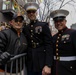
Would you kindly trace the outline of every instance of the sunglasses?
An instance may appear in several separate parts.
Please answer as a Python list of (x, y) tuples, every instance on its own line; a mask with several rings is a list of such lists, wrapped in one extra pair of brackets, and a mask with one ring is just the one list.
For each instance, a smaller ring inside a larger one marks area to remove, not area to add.
[(24, 21), (22, 20), (15, 19), (15, 22), (19, 22), (22, 23)]
[(36, 10), (30, 10), (26, 12), (29, 13), (27, 14), (34, 13), (36, 12)]
[(66, 19), (58, 19), (54, 20), (54, 22), (61, 22), (65, 20)]

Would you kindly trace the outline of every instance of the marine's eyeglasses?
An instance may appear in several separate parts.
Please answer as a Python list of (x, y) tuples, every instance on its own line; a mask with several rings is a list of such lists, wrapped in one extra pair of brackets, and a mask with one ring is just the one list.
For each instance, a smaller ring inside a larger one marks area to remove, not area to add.
[(62, 19), (58, 20), (54, 20), (54, 22), (63, 22), (64, 20), (65, 19)]
[(33, 13), (37, 12), (35, 11), (37, 10), (28, 10), (27, 12), (28, 14)]

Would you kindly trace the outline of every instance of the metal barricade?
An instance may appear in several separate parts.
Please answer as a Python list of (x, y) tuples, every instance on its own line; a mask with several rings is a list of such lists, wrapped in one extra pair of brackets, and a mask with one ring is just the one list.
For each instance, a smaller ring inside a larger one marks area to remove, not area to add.
[[(18, 75), (18, 64), (20, 64), (20, 70), (19, 75), (26, 75), (28, 73), (26, 73), (25, 60), (26, 53), (21, 54), (17, 55), (10, 59), (10, 61), (9, 60), (8, 63), (6, 64), (5, 65), (5, 70), (4, 75), (8, 75), (7, 72), (7, 64), (9, 63), (9, 61), (11, 64), (10, 69), (10, 73), (8, 74), (12, 75), (13, 73), (12, 74), (13, 67), (12, 69), (13, 65), (13, 62), (15, 59), (16, 63), (16, 74), (14, 75)], [(21, 62), (18, 62), (18, 60), (19, 58), (20, 60), (19, 61)], [(23, 68), (23, 74), (22, 71), (22, 66)], [(22, 62), (22, 60), (23, 60), (23, 61)]]

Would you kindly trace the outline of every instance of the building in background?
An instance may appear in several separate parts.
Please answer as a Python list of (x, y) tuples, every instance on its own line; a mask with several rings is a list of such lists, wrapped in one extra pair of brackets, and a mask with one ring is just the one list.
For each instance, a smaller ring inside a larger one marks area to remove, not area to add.
[(71, 25), (71, 29), (76, 29), (76, 23)]
[(23, 14), (25, 13), (25, 10), (23, 8), (24, 4), (28, 1), (26, 0), (0, 0), (0, 26), (4, 25), (3, 26), (5, 25), (3, 24), (8, 25), (10, 20), (11, 20), (12, 16), (18, 12), (22, 12), (20, 13)]
[(27, 18), (26, 17), (25, 10), (23, 8), (26, 2), (36, 2), (36, 0), (0, 0), (0, 24), (1, 26), (3, 22), (4, 25), (4, 23), (7, 24), (9, 23), (9, 21), (14, 14), (18, 12), (21, 12), (22, 15), (24, 15), (26, 21)]
[[(29, 23), (29, 19), (27, 18), (26, 13), (25, 13), (26, 11), (23, 8), (26, 2), (27, 3), (27, 2), (36, 2), (37, 0), (0, 0), (0, 26), (4, 25), (3, 26), (5, 25), (7, 27), (9, 25), (9, 21), (12, 18), (13, 15), (18, 12), (20, 12), (22, 13), (25, 19), (25, 21), (27, 25)], [(51, 23), (49, 23), (49, 27), (51, 31), (53, 36), (55, 33), (57, 33), (57, 31), (55, 28)], [(1, 27), (0, 27), (0, 30), (1, 30)], [(42, 1), (40, 0), (40, 1)], [(28, 20), (26, 21), (26, 20)], [(48, 21), (49, 22), (49, 21)]]

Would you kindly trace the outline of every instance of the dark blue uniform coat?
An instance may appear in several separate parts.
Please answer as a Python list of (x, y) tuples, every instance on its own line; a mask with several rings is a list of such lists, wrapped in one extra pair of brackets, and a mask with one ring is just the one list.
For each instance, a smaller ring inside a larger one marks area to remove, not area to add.
[(47, 23), (43, 22), (40, 22), (36, 20), (37, 21), (32, 22), (28, 25), (24, 27), (24, 31), (22, 31), (26, 34), (28, 42), (28, 51), (27, 58), (28, 56), (27, 60), (28, 59), (27, 64), (28, 66), (27, 65), (28, 71), (31, 71), (38, 72), (42, 71), (43, 67), (46, 65), (50, 67), (52, 66), (53, 57), (53, 53), (52, 40), (51, 32)]
[[(61, 31), (57, 33), (57, 34), (53, 36), (54, 50), (54, 55), (55, 59), (54, 57), (53, 71), (53, 75), (76, 75), (76, 30), (70, 29), (68, 29), (67, 27), (65, 28)], [(60, 59), (60, 57), (64, 57), (65, 58)], [(71, 57), (69, 58), (71, 59), (67, 58), (67, 59), (66, 61), (66, 57)], [(74, 57), (74, 58), (70, 58), (72, 57)]]

